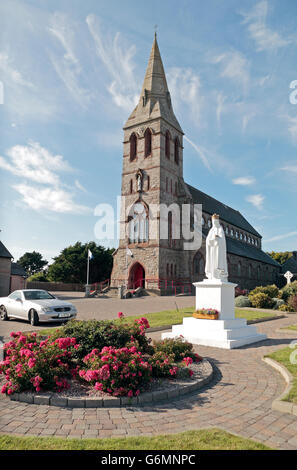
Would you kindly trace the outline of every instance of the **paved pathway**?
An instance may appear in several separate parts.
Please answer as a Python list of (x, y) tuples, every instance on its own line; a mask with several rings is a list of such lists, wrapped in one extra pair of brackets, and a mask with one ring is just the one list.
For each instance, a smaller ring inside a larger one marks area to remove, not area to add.
[[(0, 399), (0, 433), (43, 436), (63, 436), (89, 438), (97, 438), (121, 436), (152, 435), (178, 432), (216, 426), (239, 435), (260, 441), (274, 448), (289, 449), (297, 449), (297, 416), (272, 411), (271, 402), (282, 393), (285, 387), (283, 378), (261, 360), (263, 355), (287, 345), (296, 338), (297, 334), (279, 333), (278, 328), (297, 322), (297, 313), (288, 318), (262, 323), (257, 326), (260, 332), (265, 332), (269, 339), (265, 342), (235, 350), (226, 350), (199, 346), (196, 351), (212, 360), (216, 370), (215, 378), (212, 384), (198, 393), (170, 403), (139, 408), (105, 409), (67, 409), (14, 402), (2, 395)], [(154, 333), (150, 336), (158, 337), (161, 333)]]

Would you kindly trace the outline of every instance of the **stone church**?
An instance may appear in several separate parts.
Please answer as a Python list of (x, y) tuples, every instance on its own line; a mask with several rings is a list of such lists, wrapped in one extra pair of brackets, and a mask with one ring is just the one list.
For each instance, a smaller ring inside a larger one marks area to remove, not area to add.
[[(257, 285), (270, 284), (276, 281), (281, 266), (261, 249), (262, 237), (244, 217), (241, 213), (186, 183), (183, 178), (183, 132), (174, 112), (157, 41), (155, 36), (139, 100), (124, 126), (124, 139), (121, 195), (124, 206), (130, 210), (120, 219), (125, 232), (114, 255), (114, 263), (111, 278), (111, 286), (127, 285), (130, 290), (141, 286), (161, 294), (179, 292), (189, 292), (192, 282), (202, 280), (205, 276), (205, 240), (211, 224), (211, 217), (214, 213), (218, 214), (226, 236), (229, 280), (238, 284), (241, 288), (250, 289)], [(172, 237), (172, 226), (171, 213), (168, 214), (168, 237), (164, 239), (157, 235), (151, 239), (149, 235), (149, 224), (155, 223), (159, 235), (160, 229), (160, 214), (150, 215), (150, 206), (164, 204), (168, 206), (174, 203), (180, 206), (184, 204), (202, 204), (202, 246), (197, 250), (184, 250), (183, 240)]]

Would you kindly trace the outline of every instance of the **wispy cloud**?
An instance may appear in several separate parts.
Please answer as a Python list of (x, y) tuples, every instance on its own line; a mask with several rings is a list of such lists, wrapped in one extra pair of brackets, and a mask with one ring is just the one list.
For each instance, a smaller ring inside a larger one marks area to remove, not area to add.
[(217, 102), (216, 113), (218, 129), (219, 134), (221, 134), (221, 115), (223, 111), (223, 106), (226, 99), (226, 95), (225, 97), (222, 93), (218, 93), (217, 98)]
[(29, 141), (28, 146), (18, 145), (11, 148), (6, 152), (8, 158), (4, 158), (0, 156), (0, 167), (12, 173), (13, 174), (39, 183), (57, 185), (60, 181), (57, 172), (72, 170), (70, 166), (61, 155), (53, 155), (51, 152), (44, 148), (37, 142)]
[[(14, 184), (12, 187), (22, 196), (22, 200), (25, 205), (30, 208), (38, 211), (42, 211), (46, 210), (50, 212), (65, 213), (85, 213), (90, 212), (90, 208), (74, 203), (74, 191), (66, 189), (66, 187), (61, 181), (59, 174), (62, 172), (72, 172), (73, 170), (66, 160), (60, 155), (54, 155), (47, 149), (43, 147), (37, 142), (30, 141), (27, 146), (17, 145), (9, 149), (6, 153), (6, 158), (0, 156), (0, 168), (10, 172), (14, 175), (23, 179), (22, 183)], [(75, 181), (75, 186), (78, 187), (79, 182)], [(27, 179), (34, 183), (27, 184)]]
[(34, 87), (30, 80), (24, 78), (22, 74), (19, 70), (18, 71), (13, 63), (13, 60), (9, 57), (7, 53), (2, 52), (1, 54), (0, 52), (0, 61), (1, 79), (4, 73), (4, 81), (6, 76), (7, 80), (17, 85), (19, 85), (23, 87), (32, 88)]
[(82, 68), (75, 52), (75, 31), (68, 18), (64, 13), (56, 12), (51, 16), (48, 30), (55, 38), (59, 42), (63, 49), (62, 55), (55, 54), (51, 52), (50, 57), (52, 63), (58, 75), (72, 96), (83, 108), (87, 107), (91, 99), (92, 95), (90, 91), (81, 85), (82, 73)]
[(204, 102), (204, 98), (201, 92), (201, 81), (199, 75), (195, 74), (192, 69), (188, 68), (173, 67), (168, 70), (167, 75), (168, 84), (174, 105), (174, 108), (178, 110), (186, 106), (190, 110), (191, 116), (197, 126), (201, 126), (203, 124), (202, 119), (202, 110)]
[(204, 147), (199, 146), (190, 140), (188, 137), (184, 136), (184, 140), (186, 140), (195, 150), (198, 154), (202, 162), (207, 169), (211, 171), (211, 167), (209, 163), (206, 149), (202, 148)]
[(253, 194), (255, 195), (250, 195), (246, 197), (246, 200), (250, 203), (255, 207), (258, 209), (262, 209), (264, 200), (265, 198), (263, 195), (259, 194)]
[(91, 213), (91, 209), (85, 206), (74, 203), (72, 194), (60, 188), (46, 187), (35, 186), (24, 184), (19, 184), (12, 187), (21, 194), (23, 198), (23, 202), (29, 207), (37, 211), (48, 210), (58, 213), (69, 213), (78, 214)]
[(209, 62), (216, 64), (220, 64), (221, 68), (220, 75), (225, 78), (231, 79), (232, 80), (242, 87), (243, 91), (246, 92), (249, 84), (250, 76), (249, 70), (250, 66), (249, 62), (245, 56), (241, 52), (234, 50), (232, 50), (213, 57)]
[(280, 170), (285, 171), (291, 172), (293, 173), (297, 173), (297, 164), (295, 165), (288, 165), (281, 168), (280, 169)]
[(251, 185), (255, 183), (255, 178), (251, 177), (237, 177), (239, 178), (235, 178), (232, 180), (233, 184), (237, 185), (248, 186), (246, 185)]
[(136, 50), (135, 45), (129, 46), (123, 44), (123, 39), (119, 31), (112, 37), (108, 34), (103, 34), (102, 25), (99, 18), (95, 14), (91, 14), (86, 17), (86, 22), (95, 44), (96, 48), (96, 52), (106, 69), (111, 80), (107, 88), (113, 100), (117, 106), (128, 112), (134, 108), (137, 102), (138, 96), (139, 84), (135, 77), (135, 65), (133, 60)]
[(290, 232), (283, 234), (272, 237), (265, 240), (267, 242), (272, 242), (281, 240), (292, 237), (297, 235), (297, 231), (293, 231), (291, 232)]
[(266, 25), (266, 19), (268, 11), (268, 0), (262, 0), (255, 5), (249, 12), (243, 12), (239, 13), (244, 17), (243, 23), (247, 25), (247, 28), (250, 36), (255, 42), (257, 51), (272, 51), (290, 44), (290, 39), (283, 38), (278, 32), (274, 31)]

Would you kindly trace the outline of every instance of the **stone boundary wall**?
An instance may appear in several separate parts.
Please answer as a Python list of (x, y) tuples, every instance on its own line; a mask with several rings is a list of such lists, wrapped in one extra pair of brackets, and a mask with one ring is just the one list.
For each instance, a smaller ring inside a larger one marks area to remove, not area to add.
[(68, 291), (83, 292), (86, 290), (85, 289), (84, 285), (77, 283), (68, 283), (44, 282), (30, 281), (32, 282), (27, 282), (27, 289), (43, 289), (47, 291)]

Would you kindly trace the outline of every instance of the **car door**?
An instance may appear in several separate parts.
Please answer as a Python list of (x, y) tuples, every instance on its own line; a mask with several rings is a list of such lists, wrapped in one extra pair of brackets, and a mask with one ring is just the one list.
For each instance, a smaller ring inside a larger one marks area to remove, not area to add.
[(23, 306), (24, 300), (21, 291), (14, 291), (13, 293), (8, 296), (7, 308), (8, 316), (23, 318), (24, 318), (24, 304)]

